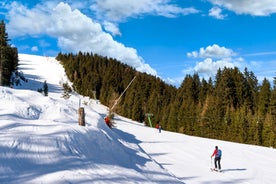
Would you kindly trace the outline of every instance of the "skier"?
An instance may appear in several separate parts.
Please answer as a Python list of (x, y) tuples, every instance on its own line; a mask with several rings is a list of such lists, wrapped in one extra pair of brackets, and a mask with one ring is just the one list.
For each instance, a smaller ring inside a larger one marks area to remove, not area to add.
[(162, 128), (160, 124), (159, 125), (158, 130), (159, 128), (159, 133), (161, 133)]
[(110, 119), (107, 115), (104, 119), (107, 126), (110, 128), (112, 127), (111, 124), (111, 123)]
[(156, 125), (156, 129), (160, 132), (158, 133), (161, 133), (162, 128), (160, 124), (158, 122)]
[(214, 155), (215, 157), (214, 161), (215, 167), (215, 169), (213, 170), (220, 171), (221, 171), (221, 164), (220, 164), (222, 153), (220, 149), (218, 149), (218, 146), (215, 146), (215, 149), (212, 155), (211, 156), (211, 160)]

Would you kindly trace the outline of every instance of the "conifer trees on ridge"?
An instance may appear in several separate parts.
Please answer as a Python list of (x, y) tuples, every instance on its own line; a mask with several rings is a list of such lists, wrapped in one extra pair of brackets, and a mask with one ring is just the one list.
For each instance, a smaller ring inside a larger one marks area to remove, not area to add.
[(207, 82), (205, 79), (200, 79), (199, 74), (187, 75), (179, 88), (167, 84), (159, 78), (143, 73), (139, 73), (134, 69), (111, 58), (103, 57), (96, 54), (84, 53), (80, 53), (76, 55), (70, 54), (59, 54), (56, 59), (61, 61), (69, 78), (74, 83), (74, 89), (81, 94), (93, 97), (93, 91), (96, 91), (97, 97), (102, 103), (108, 106), (112, 105), (135, 75), (137, 77), (131, 86), (123, 96), (116, 107), (115, 112), (124, 116), (140, 122), (144, 122), (149, 126), (146, 114), (150, 113), (154, 115), (151, 117), (153, 124), (160, 123), (163, 129), (186, 134), (244, 143), (276, 147), (276, 97), (275, 80), (272, 88), (266, 78), (263, 83), (259, 84), (253, 72), (249, 72), (246, 67), (243, 73), (237, 68), (227, 68), (219, 69), (214, 81), (210, 77)]

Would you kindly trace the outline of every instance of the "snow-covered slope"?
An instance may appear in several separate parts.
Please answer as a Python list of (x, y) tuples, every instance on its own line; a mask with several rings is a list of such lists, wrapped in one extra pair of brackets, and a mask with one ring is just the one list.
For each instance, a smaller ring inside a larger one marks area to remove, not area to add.
[[(146, 127), (141, 124), (120, 116), (115, 116), (116, 128), (111, 130), (105, 125), (103, 118), (107, 112), (107, 108), (91, 99), (73, 93), (68, 100), (61, 98), (63, 91), (61, 85), (67, 81), (62, 66), (52, 58), (20, 54), (19, 69), (29, 81), (13, 88), (0, 87), (0, 183), (115, 183), (206, 183), (257, 183), (275, 183), (276, 153), (275, 149), (201, 138), (163, 131), (159, 133), (156, 129)], [(210, 168), (213, 164), (210, 157), (216, 144), (223, 151), (222, 166), (223, 173), (210, 172)], [(86, 127), (79, 126), (77, 112), (80, 101), (85, 110)], [(45, 80), (49, 87), (49, 93), (46, 97), (36, 91), (42, 87)]]

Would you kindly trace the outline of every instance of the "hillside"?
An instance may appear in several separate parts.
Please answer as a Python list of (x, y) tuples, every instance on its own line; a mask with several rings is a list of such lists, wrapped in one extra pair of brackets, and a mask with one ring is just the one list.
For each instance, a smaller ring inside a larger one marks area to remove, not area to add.
[(218, 69), (215, 77), (211, 78), (207, 81), (196, 73), (192, 75), (186, 75), (180, 87), (176, 88), (165, 83), (160, 78), (137, 72), (134, 69), (111, 58), (104, 57), (96, 54), (79, 52), (78, 54), (67, 53), (65, 54), (59, 53), (56, 58), (63, 66), (67, 75), (72, 83), (75, 91), (84, 96), (94, 97), (96, 95), (103, 105), (111, 107), (126, 88), (129, 83), (134, 79), (127, 91), (119, 101), (114, 110), (119, 114), (130, 119), (140, 122), (145, 122), (149, 127), (150, 125), (146, 114), (152, 114), (151, 119), (155, 122), (159, 122), (165, 130), (189, 135), (223, 140), (240, 143), (251, 144), (269, 147), (276, 147), (276, 126), (275, 122), (276, 118), (276, 88), (271, 86), (268, 80), (264, 80), (261, 85), (256, 79), (255, 75), (246, 68), (241, 72), (237, 67)]
[[(61, 98), (63, 93), (62, 84), (67, 81), (63, 67), (52, 58), (20, 54), (19, 69), (29, 81), (13, 88), (0, 87), (0, 174), (0, 183), (124, 183), (189, 183), (198, 184), (217, 183), (221, 184), (236, 183), (250, 183), (254, 184), (265, 183), (275, 183), (276, 151), (275, 149), (208, 139), (163, 131), (159, 134), (157, 130), (117, 115), (115, 116), (116, 128), (110, 130), (105, 124), (103, 120), (108, 108), (93, 100), (73, 93), (68, 100)], [(213, 167), (210, 158), (215, 145), (219, 146), (223, 151), (222, 166), (222, 173), (211, 172), (209, 167)], [(86, 127), (78, 126), (77, 110), (80, 102), (85, 109), (86, 115)], [(46, 97), (36, 91), (42, 87), (44, 80), (49, 84), (49, 93)]]

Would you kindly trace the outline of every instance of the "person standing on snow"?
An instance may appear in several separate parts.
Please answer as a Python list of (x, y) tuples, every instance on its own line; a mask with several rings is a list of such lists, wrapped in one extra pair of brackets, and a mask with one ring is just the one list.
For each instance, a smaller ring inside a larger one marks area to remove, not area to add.
[(218, 146), (215, 146), (215, 149), (212, 155), (211, 154), (211, 159), (214, 155), (215, 157), (214, 162), (215, 166), (215, 169), (219, 171), (221, 170), (221, 164), (220, 164), (222, 153), (220, 149), (218, 149)]
[(156, 128), (159, 132), (160, 134), (162, 129), (162, 128), (160, 124), (158, 124), (160, 123), (156, 124)]
[(160, 124), (159, 125), (158, 130), (159, 128), (159, 133), (161, 133), (162, 128)]

